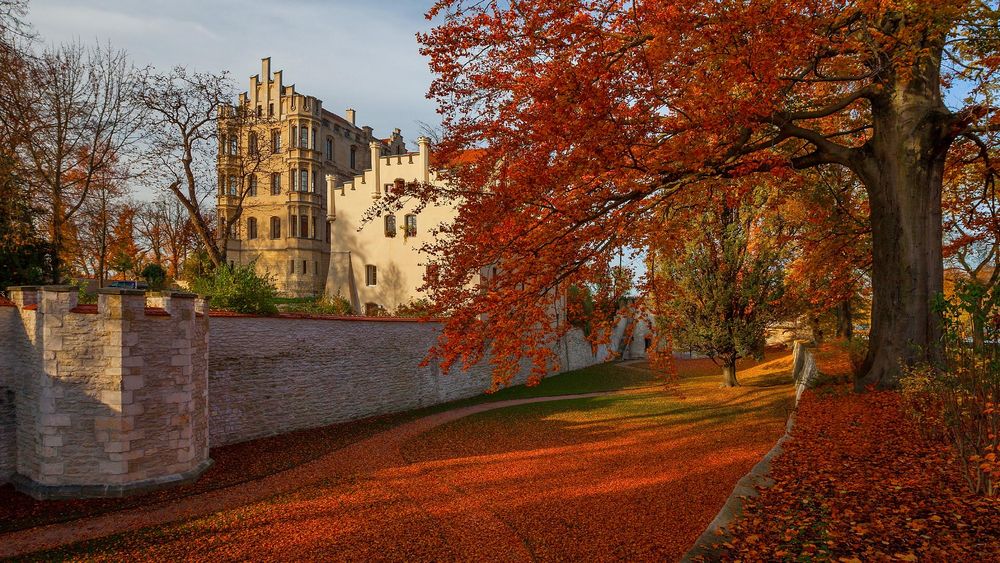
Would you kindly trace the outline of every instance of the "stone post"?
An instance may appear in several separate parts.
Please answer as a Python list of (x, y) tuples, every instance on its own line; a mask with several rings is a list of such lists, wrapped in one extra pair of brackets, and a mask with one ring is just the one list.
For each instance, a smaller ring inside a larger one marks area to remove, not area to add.
[(38, 286), (12, 286), (7, 288), (10, 299), (19, 309), (23, 309), (24, 307), (37, 304), (39, 299)]

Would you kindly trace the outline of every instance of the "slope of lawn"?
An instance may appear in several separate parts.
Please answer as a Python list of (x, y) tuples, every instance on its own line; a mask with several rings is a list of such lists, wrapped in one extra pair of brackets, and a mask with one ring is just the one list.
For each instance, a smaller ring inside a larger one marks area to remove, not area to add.
[(39, 559), (212, 559), (465, 560), (493, 559), (502, 553), (509, 560), (659, 560), (675, 558), (684, 553), (718, 511), (736, 483), (781, 436), (792, 399), (789, 353), (772, 353), (761, 364), (744, 364), (742, 388), (721, 390), (719, 370), (705, 360), (680, 361), (678, 381), (666, 388), (649, 372), (607, 364), (552, 379), (533, 389), (509, 390), (482, 400), (631, 388), (627, 393), (522, 405), (483, 412), (450, 422), (408, 439), (394, 452), (368, 451), (370, 470), (304, 486), (295, 492), (201, 518), (86, 542), (38, 555)]

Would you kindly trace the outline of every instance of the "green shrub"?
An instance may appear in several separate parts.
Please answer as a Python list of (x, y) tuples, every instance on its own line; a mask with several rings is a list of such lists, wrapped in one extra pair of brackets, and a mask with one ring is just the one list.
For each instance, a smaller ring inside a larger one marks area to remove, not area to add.
[(254, 262), (246, 265), (230, 266), (219, 266), (209, 276), (196, 278), (192, 286), (196, 293), (211, 296), (211, 308), (222, 309), (247, 314), (274, 314), (278, 312), (274, 300), (276, 296), (276, 289), (272, 275), (260, 275), (256, 271)]
[(140, 274), (143, 279), (145, 279), (150, 289), (155, 290), (163, 289), (166, 280), (167, 274), (166, 270), (161, 265), (154, 263), (150, 263), (143, 268)]
[(305, 300), (291, 300), (286, 304), (282, 305), (281, 309), (286, 312), (313, 314), (338, 315), (345, 316), (356, 314), (350, 302), (339, 294), (335, 296), (324, 296), (317, 299)]
[(397, 307), (392, 316), (404, 318), (418, 318), (431, 316), (434, 311), (433, 303), (424, 298), (409, 301)]

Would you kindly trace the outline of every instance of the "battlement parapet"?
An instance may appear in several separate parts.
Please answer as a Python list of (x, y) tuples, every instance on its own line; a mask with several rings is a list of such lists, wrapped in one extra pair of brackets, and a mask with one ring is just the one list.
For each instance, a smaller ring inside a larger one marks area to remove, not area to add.
[(6, 307), (11, 336), (3, 341), (7, 382), (14, 395), (15, 468), (11, 481), (20, 489), (37, 498), (71, 498), (119, 496), (197, 478), (211, 463), (208, 452), (208, 315), (201, 314), (205, 305), (193, 294), (170, 292), (147, 295), (145, 291), (113, 288), (99, 290), (97, 305), (79, 304), (75, 286), (8, 287), (10, 298), (18, 313), (13, 318)]

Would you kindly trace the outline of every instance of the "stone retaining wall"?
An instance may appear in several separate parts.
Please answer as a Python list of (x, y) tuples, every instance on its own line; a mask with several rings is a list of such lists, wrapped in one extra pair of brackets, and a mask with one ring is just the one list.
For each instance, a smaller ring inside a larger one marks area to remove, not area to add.
[[(420, 368), (420, 363), (435, 340), (440, 325), (402, 320), (355, 319), (347, 320), (261, 317), (212, 317), (210, 332), (210, 430), (213, 447), (303, 429), (434, 405), (480, 394), (491, 385), (489, 365), (477, 365), (467, 372), (455, 371), (443, 376), (434, 364)], [(594, 355), (581, 332), (573, 331), (555, 347), (565, 370), (592, 365), (607, 356)], [(522, 383), (528, 375), (524, 371), (514, 383)]]
[[(38, 498), (122, 495), (195, 477), (209, 465), (208, 448), (309, 428), (423, 407), (478, 395), (491, 386), (490, 366), (486, 364), (442, 376), (435, 364), (419, 367), (441, 326), (408, 320), (269, 317), (204, 315), (204, 303), (195, 304), (194, 295), (169, 293), (155, 296), (129, 290), (101, 290), (99, 305), (78, 305), (76, 289), (66, 285), (42, 288), (10, 288), (11, 302), (0, 301), (0, 482), (10, 481)], [(564, 369), (578, 369), (607, 359), (607, 347), (595, 354), (581, 332), (575, 329), (553, 347)], [(527, 369), (514, 382), (526, 380)]]

